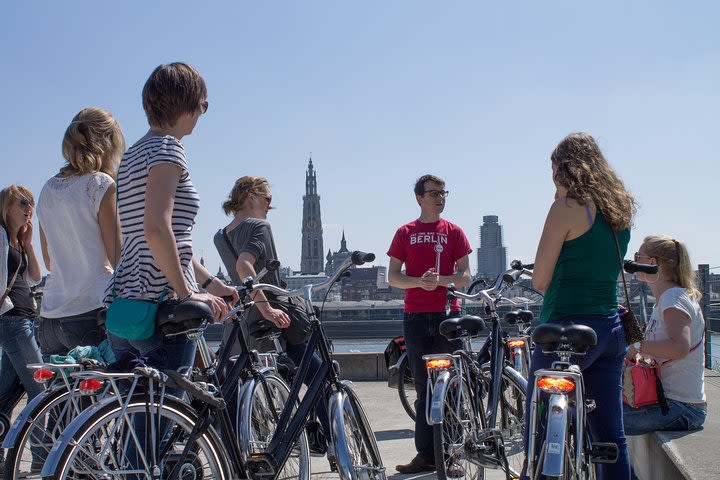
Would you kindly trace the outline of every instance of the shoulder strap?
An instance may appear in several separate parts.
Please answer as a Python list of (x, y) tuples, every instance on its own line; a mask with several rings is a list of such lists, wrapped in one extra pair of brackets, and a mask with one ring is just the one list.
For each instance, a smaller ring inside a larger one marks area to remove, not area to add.
[(590, 212), (589, 205), (586, 204), (585, 207), (588, 218), (591, 227), (593, 225), (594, 221), (592, 216)]
[(630, 309), (629, 295), (626, 280), (624, 275), (623, 260), (620, 251), (619, 243), (618, 239), (617, 234), (614, 229), (612, 230), (616, 248), (623, 284), (625, 296), (626, 308)]
[[(22, 258), (12, 277), (8, 283), (7, 287), (5, 291), (0, 299), (0, 305), (2, 305), (7, 297), (11, 291), (12, 287), (14, 284), (20, 269), (22, 265)], [(24, 258), (25, 255), (24, 250), (21, 253)]]
[(119, 166), (118, 171), (115, 178), (116, 194), (116, 202), (114, 228), (114, 236), (113, 240), (114, 246), (113, 254), (114, 258), (113, 265), (112, 288), (111, 293), (114, 300), (117, 296), (115, 285), (116, 277), (118, 269), (117, 248), (117, 227), (119, 220), (118, 216), (119, 190), (119, 185), (118, 181), (119, 177)]
[(234, 256), (236, 261), (238, 261), (237, 260), (239, 256), (237, 252), (229, 238), (227, 234), (226, 227), (222, 229), (222, 235), (224, 240)]

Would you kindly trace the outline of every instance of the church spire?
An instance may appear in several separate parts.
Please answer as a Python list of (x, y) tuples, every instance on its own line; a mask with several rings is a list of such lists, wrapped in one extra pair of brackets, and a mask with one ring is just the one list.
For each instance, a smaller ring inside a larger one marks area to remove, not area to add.
[(317, 181), (316, 172), (313, 165), (311, 156), (308, 162), (308, 166), (306, 172), (306, 192), (303, 198), (303, 214), (302, 233), (301, 256), (301, 274), (316, 274), (323, 271), (323, 264), (322, 251), (323, 253), (322, 224), (320, 210), (320, 197), (317, 192)]
[(344, 229), (343, 228), (343, 232), (341, 242), (341, 247), (339, 251), (340, 252), (348, 252)]

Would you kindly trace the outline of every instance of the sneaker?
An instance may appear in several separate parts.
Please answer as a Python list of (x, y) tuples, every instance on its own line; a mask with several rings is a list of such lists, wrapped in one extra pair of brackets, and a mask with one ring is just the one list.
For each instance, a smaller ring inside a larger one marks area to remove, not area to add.
[(305, 428), (308, 440), (310, 453), (314, 456), (324, 456), (327, 452), (328, 443), (320, 423), (316, 421), (309, 421)]
[(403, 465), (397, 465), (395, 470), (399, 473), (404, 474), (413, 474), (425, 472), (433, 472), (436, 470), (435, 461), (433, 460), (428, 460), (424, 458), (418, 453), (411, 461), (410, 463)]

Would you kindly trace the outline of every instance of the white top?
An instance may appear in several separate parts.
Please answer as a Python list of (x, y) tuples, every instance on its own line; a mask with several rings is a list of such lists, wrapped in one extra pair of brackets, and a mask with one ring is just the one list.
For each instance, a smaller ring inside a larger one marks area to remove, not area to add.
[[(701, 403), (706, 401), (704, 386), (704, 343), (703, 339), (705, 324), (700, 306), (697, 301), (691, 298), (683, 288), (676, 287), (666, 290), (657, 300), (652, 313), (645, 336), (649, 340), (665, 340), (669, 338), (662, 315), (667, 308), (674, 308), (687, 314), (691, 320), (690, 326), (691, 336), (690, 349), (701, 343), (697, 348), (682, 359), (676, 359), (661, 366), (661, 380), (667, 398), (686, 403)], [(667, 359), (656, 358), (659, 364)]]
[[(192, 264), (192, 230), (199, 207), (199, 196), (191, 181), (183, 146), (178, 139), (171, 136), (153, 136), (132, 146), (124, 153), (118, 172), (118, 206), (123, 240), (120, 259), (117, 268), (114, 286), (117, 296), (124, 298), (140, 298), (157, 299), (166, 288), (169, 290), (169, 282), (156, 262), (149, 248), (144, 232), (145, 197), (147, 188), (147, 180), (150, 170), (158, 165), (168, 163), (180, 167), (182, 173), (174, 194), (174, 201), (171, 221), (181, 267), (186, 283), (191, 291), (197, 291), (196, 281)], [(113, 282), (106, 289), (105, 303), (112, 303)]]
[(112, 268), (102, 238), (97, 216), (101, 201), (107, 190), (114, 181), (109, 175), (100, 172), (79, 176), (63, 177), (55, 176), (47, 181), (40, 194), (37, 206), (37, 215), (47, 240), (47, 247), (51, 262), (50, 274), (43, 292), (41, 316), (48, 318), (58, 318), (82, 314), (103, 306), (104, 291), (112, 275)]

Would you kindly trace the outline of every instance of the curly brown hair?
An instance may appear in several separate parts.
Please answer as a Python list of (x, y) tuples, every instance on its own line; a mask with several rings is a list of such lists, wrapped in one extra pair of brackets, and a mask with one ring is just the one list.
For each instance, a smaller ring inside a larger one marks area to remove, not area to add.
[(575, 200), (583, 206), (593, 201), (603, 217), (612, 227), (616, 232), (631, 227), (633, 218), (637, 210), (635, 200), (625, 187), (622, 181), (608, 163), (594, 138), (586, 133), (580, 132), (568, 135), (559, 143), (551, 155), (551, 160), (556, 168), (554, 178), (557, 183), (567, 189), (567, 197)]
[(62, 146), (62, 153), (67, 162), (59, 172), (63, 176), (83, 175), (89, 173), (102, 172), (114, 177), (122, 155), (125, 149), (125, 141), (121, 128), (111, 113), (104, 109), (96, 107), (90, 107), (82, 110), (73, 118), (64, 135)]

